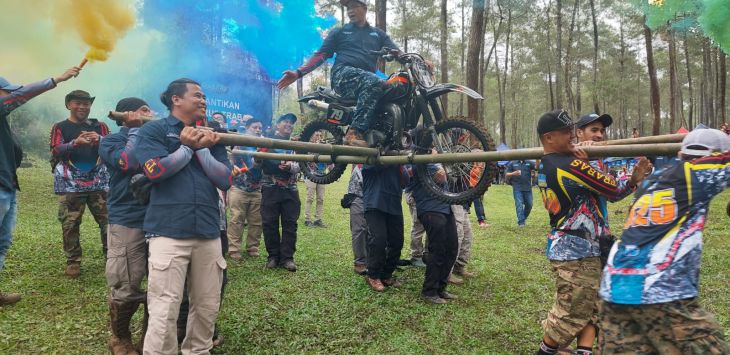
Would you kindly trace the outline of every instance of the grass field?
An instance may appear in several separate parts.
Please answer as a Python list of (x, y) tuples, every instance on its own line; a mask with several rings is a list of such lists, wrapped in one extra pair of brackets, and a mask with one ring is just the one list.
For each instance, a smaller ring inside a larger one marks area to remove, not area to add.
[[(478, 275), (463, 285), (449, 287), (461, 299), (444, 306), (427, 305), (418, 298), (424, 270), (407, 267), (397, 275), (406, 286), (399, 290), (389, 289), (380, 295), (369, 290), (362, 277), (353, 274), (348, 211), (339, 208), (339, 201), (346, 188), (347, 178), (327, 187), (325, 217), (326, 229), (305, 227), (300, 222), (296, 259), (300, 270), (294, 274), (281, 269), (264, 270), (265, 256), (229, 263), (229, 282), (218, 323), (225, 338), (225, 345), (214, 352), (231, 354), (248, 353), (510, 353), (525, 354), (535, 350), (541, 336), (540, 322), (551, 305), (554, 289), (544, 250), (547, 215), (535, 193), (536, 205), (524, 229), (517, 228), (510, 186), (495, 186), (485, 194), (485, 206), (491, 228), (479, 229), (472, 214), (475, 236), (469, 269)], [(88, 212), (82, 226), (82, 245), (84, 252), (81, 277), (73, 281), (65, 278), (60, 225), (57, 220), (57, 198), (53, 194), (52, 179), (46, 162), (34, 161), (35, 167), (19, 170), (22, 191), (15, 240), (0, 278), (0, 290), (22, 292), (24, 299), (16, 305), (0, 308), (0, 354), (52, 353), (65, 354), (101, 354), (106, 352), (108, 317), (103, 258), (96, 225)], [(730, 196), (726, 191), (713, 202), (707, 229), (702, 267), (701, 301), (724, 326), (726, 337), (730, 336), (730, 224), (724, 212)], [(610, 205), (614, 230), (618, 231), (627, 214), (614, 214), (617, 209), (626, 210), (628, 201)], [(406, 232), (410, 230), (410, 217), (406, 211)], [(407, 258), (407, 236), (403, 256)]]

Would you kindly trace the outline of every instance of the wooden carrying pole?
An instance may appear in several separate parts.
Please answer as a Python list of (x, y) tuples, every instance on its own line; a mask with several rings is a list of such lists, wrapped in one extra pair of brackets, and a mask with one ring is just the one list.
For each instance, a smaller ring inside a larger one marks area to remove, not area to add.
[[(353, 156), (339, 155), (334, 157), (330, 155), (298, 154), (283, 154), (237, 150), (233, 150), (234, 155), (248, 155), (261, 159), (331, 163), (353, 163), (393, 165), (407, 164), (477, 162), (481, 161), (496, 161), (530, 159), (540, 159), (543, 155), (543, 148), (528, 148), (503, 151), (497, 151), (466, 153), (455, 153), (412, 155), (384, 156)], [(659, 143), (650, 145), (644, 144), (597, 146), (588, 146), (583, 148), (590, 158), (607, 157), (665, 156), (672, 156), (677, 154), (681, 147), (681, 143)]]
[[(231, 133), (218, 133), (221, 138), (220, 143), (229, 146), (242, 146), (287, 149), (302, 152), (342, 156), (379, 156), (379, 151), (375, 148), (367, 148), (339, 145), (282, 140)], [(650, 144), (681, 142), (683, 135), (679, 134), (667, 135), (626, 139), (605, 142), (596, 145), (614, 146), (639, 145), (645, 144), (643, 150)], [(493, 159), (488, 155), (485, 161), (498, 160), (527, 159), (536, 159), (542, 156), (542, 148), (530, 148), (528, 149), (513, 150), (498, 152), (486, 152), (492, 154), (516, 154), (521, 157), (522, 152), (532, 150), (526, 158), (519, 158)], [(640, 149), (626, 156), (648, 155)], [(462, 154), (481, 154), (479, 153), (459, 153)], [(608, 155), (602, 156), (618, 156), (620, 155)], [(465, 161), (475, 161), (473, 160), (462, 160)]]

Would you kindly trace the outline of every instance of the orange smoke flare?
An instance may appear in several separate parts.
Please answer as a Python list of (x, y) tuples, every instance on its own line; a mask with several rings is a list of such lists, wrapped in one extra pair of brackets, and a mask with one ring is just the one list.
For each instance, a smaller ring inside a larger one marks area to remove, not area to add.
[(87, 58), (83, 58), (78, 67), (79, 67), (79, 69), (83, 68), (86, 64), (88, 61), (88, 59)]

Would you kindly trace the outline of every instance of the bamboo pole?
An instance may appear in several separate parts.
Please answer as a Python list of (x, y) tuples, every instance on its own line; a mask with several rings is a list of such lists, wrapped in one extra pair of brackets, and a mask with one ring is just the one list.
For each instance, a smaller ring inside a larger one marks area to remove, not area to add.
[[(305, 154), (283, 154), (237, 150), (233, 150), (234, 155), (248, 155), (261, 159), (331, 163), (353, 163), (395, 165), (403, 164), (448, 163), (515, 160), (524, 159), (540, 159), (543, 155), (543, 148), (529, 148), (523, 149), (469, 153), (455, 153), (388, 156), (340, 156)], [(650, 145), (644, 144), (601, 146), (588, 146), (583, 148), (590, 158), (609, 157), (662, 156), (674, 156), (681, 148), (681, 143), (658, 143)]]
[(664, 135), (650, 136), (635, 138), (620, 139), (594, 143), (594, 145), (605, 145), (609, 146), (614, 145), (641, 144), (671, 143), (680, 143), (687, 134), (668, 134)]
[[(221, 137), (220, 143), (229, 146), (244, 146), (286, 149), (321, 154), (353, 156), (378, 156), (380, 151), (376, 148), (368, 148), (340, 145), (295, 141), (281, 140), (263, 137), (256, 137), (242, 134), (230, 133), (218, 133)], [(681, 142), (684, 136), (683, 134), (672, 134), (666, 135), (624, 139), (596, 143), (595, 146), (639, 145), (644, 144), (671, 143)], [(541, 156), (542, 148), (532, 148), (537, 152), (529, 156)], [(395, 152), (388, 152), (384, 155), (390, 155)], [(500, 160), (511, 160), (509, 159), (497, 159)], [(534, 157), (525, 159), (536, 159)]]
[(220, 144), (231, 146), (245, 146), (258, 147), (304, 151), (321, 154), (361, 156), (375, 156), (379, 154), (379, 150), (375, 148), (368, 148), (340, 145), (283, 140), (230, 133), (216, 133), (221, 137)]
[[(128, 114), (125, 112), (109, 111), (109, 113), (107, 117), (113, 120), (119, 121), (123, 121), (127, 119)], [(140, 116), (140, 120), (144, 123), (145, 123), (158, 119), (157, 117), (151, 116)]]

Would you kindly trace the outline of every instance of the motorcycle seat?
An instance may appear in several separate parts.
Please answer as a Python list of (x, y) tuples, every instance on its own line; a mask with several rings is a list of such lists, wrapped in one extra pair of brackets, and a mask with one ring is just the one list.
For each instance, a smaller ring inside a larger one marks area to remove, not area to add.
[(345, 106), (356, 106), (356, 100), (350, 99), (346, 99), (341, 96), (331, 89), (323, 86), (318, 86), (317, 92), (323, 97), (331, 101), (339, 104)]

